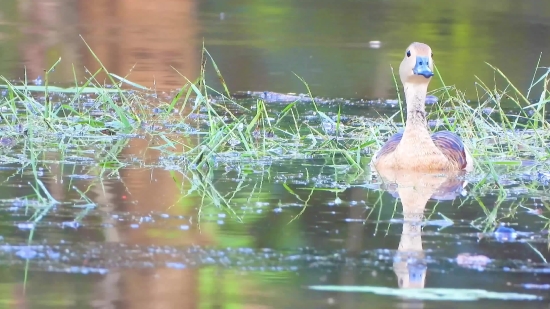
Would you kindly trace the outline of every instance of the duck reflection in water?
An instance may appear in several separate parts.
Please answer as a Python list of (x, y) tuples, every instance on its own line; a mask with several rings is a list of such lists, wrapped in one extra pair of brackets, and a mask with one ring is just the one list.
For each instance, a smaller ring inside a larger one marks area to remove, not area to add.
[(425, 218), (425, 210), (427, 202), (431, 199), (440, 200), (453, 200), (462, 193), (467, 183), (463, 178), (464, 172), (449, 172), (445, 174), (430, 174), (418, 172), (394, 170), (381, 170), (379, 173), (384, 183), (385, 189), (395, 197), (400, 199), (403, 211), (403, 227), (397, 253), (394, 259), (393, 267), (398, 280), (398, 287), (403, 288), (424, 288), (427, 268), (422, 242), (422, 224)]

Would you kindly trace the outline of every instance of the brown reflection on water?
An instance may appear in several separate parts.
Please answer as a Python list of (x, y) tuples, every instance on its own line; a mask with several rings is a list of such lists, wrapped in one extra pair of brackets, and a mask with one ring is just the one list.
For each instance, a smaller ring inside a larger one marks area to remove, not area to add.
[[(73, 68), (79, 82), (90, 76), (84, 72), (86, 68), (93, 73), (101, 67), (79, 36), (81, 34), (104, 65), (109, 71), (121, 76), (131, 73), (128, 77), (132, 81), (147, 87), (155, 87), (161, 90), (171, 90), (183, 85), (186, 80), (175, 71), (192, 80), (197, 76), (200, 63), (200, 48), (196, 41), (199, 26), (197, 21), (196, 2), (192, 0), (181, 1), (173, 0), (166, 0), (159, 4), (148, 1), (106, 1), (29, 0), (18, 2), (23, 21), (21, 28), (23, 36), (19, 47), (22, 64), (26, 67), (28, 79), (32, 80), (38, 76), (44, 76), (44, 72), (61, 57), (62, 61), (51, 75), (52, 80), (67, 83), (74, 80)], [(19, 67), (15, 76), (23, 79), (23, 68)], [(103, 82), (105, 75), (98, 75), (98, 81)]]
[[(137, 83), (151, 87), (155, 81), (157, 89), (172, 89), (183, 85), (184, 81), (170, 66), (174, 66), (182, 75), (191, 79), (196, 76), (200, 61), (200, 50), (196, 49), (195, 38), (198, 26), (195, 17), (196, 3), (192, 1), (165, 1), (161, 4), (145, 1), (86, 1), (81, 1), (79, 7), (85, 31), (85, 39), (105, 66), (111, 71), (122, 76), (135, 65), (129, 79)], [(103, 305), (123, 302), (127, 308), (196, 308), (199, 300), (199, 268), (176, 270), (166, 267), (143, 270), (125, 269), (110, 272), (97, 286), (94, 305)], [(121, 172), (121, 182), (125, 186), (116, 192), (103, 205), (113, 205), (111, 211), (120, 211), (146, 215), (152, 212), (188, 218), (198, 216), (196, 207), (202, 202), (196, 197), (183, 197), (181, 193), (191, 188), (186, 179), (177, 173), (173, 174), (166, 170), (154, 169), (126, 169)], [(201, 231), (196, 224), (189, 224), (189, 230), (183, 231), (176, 225), (163, 226), (143, 225), (134, 230), (114, 224), (105, 233), (107, 241), (129, 244), (182, 247), (193, 245), (204, 246), (214, 243), (213, 236), (206, 231)], [(132, 139), (123, 152), (124, 155), (136, 155), (145, 159), (146, 164), (158, 162), (160, 153), (149, 148), (155, 140), (148, 137), (144, 139)], [(95, 59), (85, 50), (81, 50), (84, 65), (92, 71), (99, 67)], [(175, 141), (192, 148), (196, 143), (183, 137), (174, 137)], [(107, 209), (106, 220), (112, 220)], [(120, 192), (127, 192), (123, 198)]]
[[(199, 293), (198, 288), (200, 284), (199, 279), (200, 268), (193, 268), (178, 270), (166, 267), (147, 269), (126, 269), (112, 270), (97, 286), (94, 303), (107, 303), (124, 302), (128, 308), (164, 308), (176, 305), (180, 308), (195, 308), (198, 302)], [(150, 212), (165, 213), (173, 216), (196, 217), (195, 207), (188, 207), (199, 204), (200, 200), (196, 198), (184, 198), (180, 199), (181, 195), (169, 172), (156, 169), (148, 171), (138, 170), (125, 171), (122, 175), (122, 179), (131, 193), (124, 207), (114, 207), (120, 211), (127, 211), (139, 214), (146, 214)], [(142, 225), (136, 229), (115, 225), (111, 228), (105, 230), (106, 241), (127, 244), (150, 245), (159, 246), (186, 247), (191, 245), (206, 246), (212, 244), (212, 236), (207, 232), (199, 230), (196, 225), (189, 224), (189, 230), (183, 231), (174, 225), (165, 226), (149, 225)], [(188, 190), (190, 186), (183, 180), (183, 189)], [(113, 196), (113, 201), (120, 200), (120, 196)], [(181, 177), (177, 177), (175, 181), (182, 182)], [(156, 263), (164, 262), (157, 258)]]
[[(195, 1), (164, 1), (162, 5), (145, 1), (91, 2), (80, 2), (79, 9), (87, 29), (85, 38), (104, 65), (113, 72), (122, 76), (136, 64), (129, 79), (145, 86), (152, 86), (154, 81), (157, 88), (172, 89), (185, 83), (170, 66), (176, 68), (181, 74), (190, 78), (196, 76), (200, 60), (200, 50), (196, 49), (195, 38), (197, 29)], [(167, 307), (194, 308), (198, 304), (199, 269), (187, 269), (175, 271), (169, 268), (156, 268), (149, 270), (137, 270), (127, 269), (109, 273), (98, 286), (95, 302), (105, 303), (124, 302), (128, 308), (163, 308)], [(181, 190), (189, 190), (189, 185), (183, 176), (160, 169), (127, 169), (121, 172), (121, 179), (128, 194), (124, 200), (124, 206), (115, 206), (113, 210), (133, 212), (144, 215), (152, 212), (168, 214), (174, 216), (195, 217), (200, 200), (194, 197), (183, 197), (177, 183), (181, 184)], [(108, 241), (132, 244), (182, 247), (192, 245), (206, 246), (212, 243), (212, 236), (191, 224), (186, 232), (175, 226), (142, 226), (136, 230), (114, 225), (107, 234)], [(133, 139), (124, 151), (125, 155), (135, 154), (145, 158), (146, 163), (158, 162), (160, 152), (149, 149), (152, 139)], [(83, 49), (83, 64), (92, 71), (99, 67), (94, 58)], [(177, 140), (192, 148), (194, 142), (182, 139)], [(121, 201), (121, 195), (111, 197), (115, 201)]]
[[(169, 307), (186, 308), (195, 308), (199, 302), (200, 268), (193, 268), (177, 270), (167, 267), (150, 269), (124, 269), (111, 272), (98, 285), (94, 305), (118, 302), (123, 302), (128, 308), (165, 308)], [(172, 174), (168, 171), (161, 169), (126, 169), (121, 172), (121, 181), (125, 186), (125, 191), (129, 193), (124, 197), (116, 194), (111, 197), (114, 211), (130, 212), (143, 215), (153, 212), (167, 214), (173, 217), (182, 216), (196, 219), (198, 211), (196, 207), (202, 202), (198, 196), (184, 197), (177, 184), (181, 184), (181, 189), (185, 192), (189, 190), (190, 186), (187, 180), (179, 173)], [(215, 237), (207, 231), (200, 230), (196, 224), (189, 224), (189, 230), (182, 231), (177, 224), (158, 225), (152, 224), (145, 224), (136, 229), (114, 224), (106, 233), (107, 241), (141, 245), (169, 246), (177, 248), (181, 248), (193, 245), (204, 246), (212, 245)], [(129, 146), (124, 150), (125, 155), (136, 154), (146, 158), (145, 162), (153, 163), (158, 161), (159, 152), (154, 150), (148, 150), (151, 141), (147, 139), (135, 139), (130, 142)], [(162, 263), (158, 258), (155, 262)], [(179, 224), (185, 221), (180, 220)]]
[[(196, 17), (196, 2), (192, 0), (179, 1), (175, 0), (165, 0), (160, 3), (142, 0), (138, 1), (117, 1), (102, 0), (98, 1), (79, 1), (79, 13), (81, 17), (81, 23), (85, 29), (83, 35), (88, 43), (105, 66), (114, 73), (124, 76), (135, 66), (128, 79), (151, 88), (155, 82), (157, 89), (173, 89), (181, 86), (186, 82), (172, 67), (178, 70), (182, 75), (192, 79), (196, 77), (200, 63), (200, 51), (196, 45), (196, 39), (198, 28)], [(100, 68), (95, 59), (84, 47), (81, 51), (84, 65), (92, 71)]]

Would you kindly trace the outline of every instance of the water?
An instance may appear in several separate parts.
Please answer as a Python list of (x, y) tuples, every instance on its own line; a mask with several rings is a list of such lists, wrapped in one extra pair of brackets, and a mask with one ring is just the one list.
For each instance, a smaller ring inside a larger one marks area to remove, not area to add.
[[(448, 5), (437, 1), (336, 1), (272, 1), (259, 4), (252, 1), (164, 1), (162, 5), (112, 4), (108, 2), (73, 3), (69, 1), (37, 1), (3, 6), (1, 12), (4, 17), (0, 64), (2, 74), (10, 78), (24, 78), (23, 65), (27, 70), (28, 79), (33, 80), (62, 56), (62, 62), (50, 77), (55, 82), (74, 83), (73, 63), (79, 81), (85, 77), (84, 66), (93, 72), (100, 67), (78, 35), (82, 35), (105, 66), (117, 75), (128, 76), (134, 82), (164, 90), (171, 90), (184, 84), (185, 80), (174, 69), (191, 79), (197, 76), (200, 64), (200, 47), (203, 42), (217, 62), (231, 90), (268, 90), (278, 92), (306, 92), (302, 82), (295, 77), (293, 72), (304, 78), (317, 96), (342, 97), (395, 98), (395, 91), (390, 66), (397, 67), (408, 44), (414, 41), (426, 42), (432, 46), (436, 63), (446, 82), (466, 91), (471, 100), (476, 98), (476, 76), (489, 85), (493, 85), (494, 73), (484, 62), (491, 63), (502, 70), (521, 90), (526, 90), (531, 81), (539, 57), (542, 52), (541, 65), (547, 64), (549, 43), (539, 38), (549, 30), (548, 3), (537, 1), (492, 0), (481, 2), (470, 0)], [(380, 48), (371, 48), (370, 41), (380, 41)], [(432, 89), (440, 86), (435, 78)], [(503, 86), (503, 81), (497, 78), (497, 84)]]
[[(472, 175), (468, 183), (410, 175), (395, 177), (390, 184), (382, 185), (379, 178), (354, 172), (343, 158), (282, 150), (260, 160), (239, 157), (239, 153), (220, 154), (211, 173), (187, 168), (180, 155), (171, 157), (152, 148), (163, 142), (142, 132), (135, 138), (120, 136), (86, 139), (67, 132), (57, 140), (38, 136), (28, 138), (42, 149), (34, 159), (31, 153), (21, 154), (21, 142), (13, 148), (0, 148), (0, 230), (0, 267), (3, 289), (0, 301), (5, 307), (70, 308), (153, 308), (270, 306), (280, 308), (374, 307), (379, 308), (517, 308), (547, 308), (548, 281), (547, 173), (539, 167), (506, 171), (499, 185), (475, 189), (484, 175)], [(309, 83), (315, 95), (331, 98), (396, 98), (389, 65), (397, 66), (407, 45), (413, 40), (430, 43), (445, 81), (467, 91), (470, 98), (475, 98), (474, 75), (491, 84), (494, 75), (485, 60), (501, 68), (523, 90), (529, 85), (540, 53), (546, 52), (548, 42), (539, 38), (549, 25), (548, 4), (537, 1), (463, 1), (451, 4), (435, 1), (402, 1), (357, 1), (195, 2), (167, 1), (160, 6), (149, 3), (41, 1), (11, 3), (0, 8), (4, 18), (0, 65), (3, 75), (11, 79), (23, 78), (24, 66), (30, 80), (44, 83), (43, 69), (63, 58), (50, 79), (62, 85), (73, 81), (73, 62), (78, 80), (100, 67), (77, 34), (81, 34), (108, 69), (123, 77), (132, 69), (129, 80), (168, 91), (186, 83), (170, 66), (192, 79), (198, 74), (202, 40), (218, 64), (231, 90), (306, 92), (294, 71)], [(344, 116), (374, 118), (379, 110), (390, 115), (396, 109), (347, 104)], [(319, 130), (327, 129), (307, 103), (301, 104), (302, 117)], [(184, 134), (172, 138), (192, 147), (202, 135)], [(118, 168), (109, 154), (116, 148), (122, 168)], [(334, 106), (326, 103), (322, 109), (335, 113)], [(281, 110), (285, 104), (273, 104), (271, 111)], [(541, 66), (550, 60), (543, 53)], [(34, 172), (44, 185), (36, 184)], [(371, 41), (380, 41), (380, 47), (372, 46)], [(492, 220), (503, 225), (487, 225)]]

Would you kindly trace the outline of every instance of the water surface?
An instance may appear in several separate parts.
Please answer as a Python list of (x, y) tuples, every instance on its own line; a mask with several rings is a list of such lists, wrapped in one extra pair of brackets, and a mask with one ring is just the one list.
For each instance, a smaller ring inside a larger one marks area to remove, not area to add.
[[(130, 74), (132, 81), (170, 91), (186, 82), (174, 69), (191, 80), (197, 76), (200, 64), (200, 49), (203, 41), (217, 62), (231, 90), (266, 90), (280, 92), (306, 92), (305, 86), (293, 74), (298, 74), (308, 82), (316, 96), (339, 97), (396, 98), (390, 65), (397, 68), (408, 44), (414, 41), (425, 42), (432, 46), (436, 63), (446, 83), (465, 91), (470, 99), (478, 98), (475, 85), (477, 76), (491, 87), (495, 82), (493, 70), (484, 63), (490, 63), (499, 68), (524, 92), (530, 84), (541, 53), (541, 67), (548, 63), (549, 43), (540, 39), (550, 28), (549, 4), (539, 1), (491, 0), (482, 2), (470, 0), (449, 4), (436, 1), (411, 1), (399, 0), (377, 1), (274, 1), (258, 3), (254, 1), (163, 1), (161, 5), (125, 3), (48, 0), (44, 1), (13, 1), (1, 8), (3, 17), (1, 71), (8, 78), (24, 78), (24, 66), (29, 80), (38, 77), (60, 57), (64, 60), (50, 79), (65, 83), (74, 83), (73, 64), (78, 81), (86, 76), (83, 66), (93, 72), (100, 67), (78, 35), (83, 36), (103, 64), (111, 71), (122, 76)], [(497, 78), (497, 85), (504, 86), (503, 81)], [(434, 81), (432, 89), (442, 85)], [(368, 42), (380, 41), (373, 47)], [(212, 84), (218, 80), (212, 75)]]
[[(288, 147), (258, 160), (229, 151), (217, 157), (209, 172), (190, 168), (181, 155), (170, 156), (153, 148), (164, 143), (145, 126), (138, 134), (87, 138), (67, 129), (58, 135), (21, 137), (14, 148), (1, 148), (0, 185), (0, 269), (3, 275), (0, 300), (6, 307), (76, 308), (169, 308), (226, 307), (325, 308), (337, 307), (434, 308), (449, 306), (464, 308), (546, 308), (549, 287), (548, 248), (548, 175), (543, 164), (530, 167), (500, 167), (501, 183), (477, 188), (485, 174), (449, 180), (411, 175), (385, 183), (367, 172), (368, 153), (361, 153), (365, 174), (352, 169), (343, 157), (295, 151)], [(172, 69), (193, 80), (199, 74), (202, 40), (220, 68), (231, 90), (265, 90), (281, 92), (305, 92), (305, 88), (293, 72), (306, 79), (316, 96), (330, 98), (396, 98), (390, 65), (396, 67), (410, 41), (424, 41), (433, 47), (438, 68), (447, 82), (467, 91), (468, 98), (476, 99), (475, 75), (492, 85), (494, 73), (484, 62), (498, 66), (522, 89), (527, 89), (540, 54), (542, 67), (547, 63), (547, 41), (540, 39), (550, 25), (549, 4), (538, 1), (464, 1), (444, 4), (438, 1), (196, 1), (165, 1), (161, 4), (100, 1), (9, 1), (0, 10), (2, 17), (0, 70), (5, 77), (16, 80), (25, 78), (45, 80), (42, 72), (62, 56), (62, 62), (51, 75), (51, 81), (64, 85), (82, 79), (100, 66), (78, 35), (82, 36), (107, 68), (138, 83), (167, 92), (183, 85), (186, 80)], [(353, 126), (375, 119), (377, 115), (397, 112), (395, 108), (339, 102)], [(336, 136), (307, 102), (300, 104), (302, 121), (331, 137)], [(205, 137), (185, 128), (173, 139), (192, 148)], [(322, 105), (326, 113), (335, 117), (337, 103)], [(284, 108), (284, 103), (273, 103), (269, 112), (275, 114)], [(23, 150), (29, 142), (36, 143), (37, 154)], [(116, 152), (122, 167), (117, 168), (111, 153)], [(213, 86), (218, 82), (213, 72), (208, 72)], [(254, 102), (244, 99), (241, 103), (251, 108)], [(371, 47), (370, 41), (381, 41), (378, 48)]]

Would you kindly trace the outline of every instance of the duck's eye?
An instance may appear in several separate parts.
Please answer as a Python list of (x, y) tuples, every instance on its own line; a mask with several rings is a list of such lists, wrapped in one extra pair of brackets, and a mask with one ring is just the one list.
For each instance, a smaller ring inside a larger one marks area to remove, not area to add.
[(406, 54), (408, 58), (409, 57), (411, 56), (411, 53), (409, 49)]

